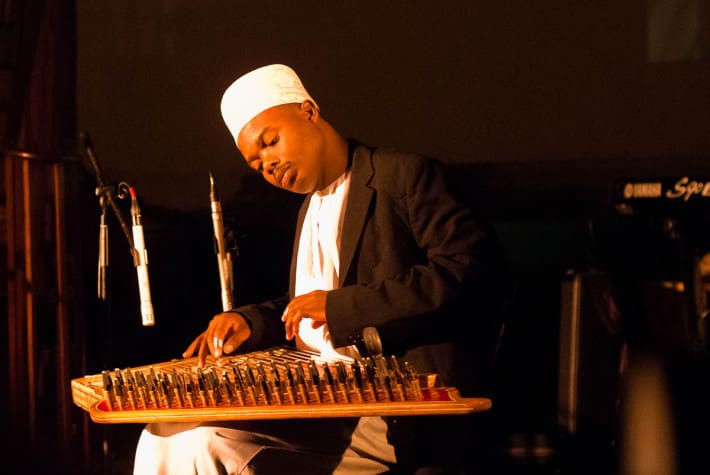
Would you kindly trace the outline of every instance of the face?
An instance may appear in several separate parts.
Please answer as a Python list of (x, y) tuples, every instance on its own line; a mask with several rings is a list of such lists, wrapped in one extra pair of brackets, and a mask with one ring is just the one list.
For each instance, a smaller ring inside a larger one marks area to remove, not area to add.
[(249, 167), (261, 174), (271, 185), (296, 193), (308, 193), (321, 189), (330, 183), (323, 131), (318, 124), (319, 112), (309, 100), (299, 104), (286, 104), (273, 107), (262, 112), (245, 125), (238, 136), (237, 145)]

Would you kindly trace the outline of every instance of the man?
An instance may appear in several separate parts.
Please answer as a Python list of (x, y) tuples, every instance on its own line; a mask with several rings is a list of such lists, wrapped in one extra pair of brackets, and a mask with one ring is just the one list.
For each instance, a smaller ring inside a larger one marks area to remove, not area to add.
[[(279, 188), (306, 195), (298, 217), (288, 295), (279, 299), (218, 314), (184, 352), (184, 358), (198, 354), (202, 363), (209, 353), (217, 358), (235, 351), (245, 352), (291, 341), (299, 348), (357, 358), (363, 327), (377, 328), (386, 354), (398, 354), (420, 371), (437, 372), (446, 384), (479, 395), (485, 388), (485, 373), (499, 324), (495, 311), (502, 267), (496, 243), (474, 220), (470, 211), (450, 196), (440, 163), (417, 155), (373, 148), (341, 136), (324, 117), (292, 68), (275, 63), (255, 70), (237, 79), (224, 93), (221, 105), (223, 118), (248, 166)], [(461, 467), (463, 452), (472, 448), (455, 444), (466, 440), (462, 433), (444, 433), (466, 418), (362, 418), (183, 424), (149, 424), (142, 433), (136, 453), (135, 473), (383, 473), (389, 471), (412, 473), (420, 467)]]

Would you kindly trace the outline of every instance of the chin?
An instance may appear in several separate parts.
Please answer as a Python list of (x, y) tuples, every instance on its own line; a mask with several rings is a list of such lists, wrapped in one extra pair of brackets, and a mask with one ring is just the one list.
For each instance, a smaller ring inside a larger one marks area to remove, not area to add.
[(283, 188), (291, 192), (299, 194), (307, 194), (315, 191), (315, 187), (302, 182), (296, 181), (290, 187)]

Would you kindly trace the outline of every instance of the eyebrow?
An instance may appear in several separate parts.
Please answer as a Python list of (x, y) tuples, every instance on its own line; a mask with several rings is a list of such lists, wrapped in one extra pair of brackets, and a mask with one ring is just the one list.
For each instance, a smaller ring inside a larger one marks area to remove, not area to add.
[[(255, 138), (254, 140), (249, 140), (247, 144), (247, 145), (251, 145), (254, 143), (256, 143), (259, 150), (262, 148), (263, 140), (263, 138), (265, 134), (268, 127), (263, 127), (258, 133)], [(250, 163), (255, 160), (258, 159), (258, 155), (256, 158), (252, 158), (246, 157), (247, 163)]]

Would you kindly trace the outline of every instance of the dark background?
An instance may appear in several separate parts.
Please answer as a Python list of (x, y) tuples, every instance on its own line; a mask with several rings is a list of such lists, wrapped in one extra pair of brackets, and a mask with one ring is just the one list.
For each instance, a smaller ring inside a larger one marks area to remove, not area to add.
[[(175, 358), (220, 306), (208, 211), (208, 171), (212, 170), (224, 201), (227, 224), (238, 236), (239, 250), (236, 273), (238, 303), (259, 300), (285, 288), (293, 218), (300, 197), (274, 190), (247, 170), (220, 116), (221, 93), (239, 75), (264, 64), (283, 62), (295, 68), (327, 119), (344, 134), (372, 144), (431, 154), (450, 164), (457, 192), (497, 229), (507, 249), (518, 284), (499, 361), (492, 451), (518, 464), (607, 471), (614, 466), (616, 411), (620, 398), (617, 377), (619, 335), (607, 329), (586, 337), (583, 376), (592, 379), (579, 404), (598, 419), (589, 427), (581, 425), (580, 442), (569, 443), (557, 420), (561, 355), (561, 283), (571, 275), (597, 271), (627, 272), (641, 262), (655, 275), (631, 273), (638, 280), (682, 279), (674, 267), (660, 263), (684, 258), (677, 251), (668, 253), (657, 223), (674, 214), (658, 209), (619, 228), (611, 192), (616, 179), (691, 176), (710, 178), (706, 160), (710, 150), (710, 69), (701, 40), (692, 47), (656, 38), (660, 31), (646, 2), (330, 2), (230, 2), (218, 1), (110, 2), (80, 1), (77, 5), (77, 129), (90, 133), (107, 176), (133, 184), (142, 200), (151, 262), (156, 327), (141, 328), (132, 289), (134, 278), (119, 236), (112, 251), (114, 298), (108, 310), (112, 330), (96, 355), (105, 354), (104, 368)], [(682, 305), (672, 312), (665, 327), (686, 328)], [(679, 373), (692, 382), (698, 377), (684, 362)], [(611, 363), (594, 349), (613, 347)], [(681, 211), (682, 221), (708, 217)], [(689, 25), (672, 15), (681, 31)], [(683, 333), (683, 354), (690, 335)]]
[[(212, 169), (226, 193), (239, 193), (239, 177), (246, 173), (219, 113), (221, 94), (238, 75), (262, 65), (280, 61), (294, 67), (330, 122), (344, 134), (373, 144), (423, 152), (456, 164), (550, 160), (565, 162), (641, 158), (649, 168), (661, 157), (701, 156), (710, 150), (710, 118), (707, 49), (707, 23), (700, 25), (691, 47), (650, 27), (653, 12), (645, 1), (539, 2), (411, 2), (398, 0), (385, 2), (249, 2), (169, 0), (145, 2), (77, 1), (77, 121), (80, 130), (90, 132), (108, 174), (133, 184), (144, 199), (161, 206), (184, 209), (206, 207), (207, 169)], [(693, 23), (671, 13), (662, 18), (676, 30), (693, 32)], [(671, 61), (648, 61), (657, 42), (669, 49)], [(698, 12), (696, 22), (706, 22), (707, 11)]]
[[(696, 320), (683, 296), (669, 299), (654, 289), (663, 281), (688, 281), (689, 257), (709, 252), (708, 197), (669, 205), (652, 200), (621, 214), (615, 185), (625, 179), (674, 181), (683, 176), (710, 181), (710, 108), (709, 13), (704, 2), (604, 1), (296, 2), (76, 0), (76, 130), (90, 134), (107, 182), (125, 181), (135, 187), (142, 206), (156, 325), (142, 328), (131, 256), (114, 215), (110, 215), (110, 299), (103, 303), (94, 298), (99, 211), (92, 171), (77, 141), (78, 164), (69, 185), (82, 204), (69, 212), (80, 236), (85, 345), (80, 349), (87, 373), (175, 359), (220, 307), (218, 278), (209, 213), (209, 170), (214, 174), (225, 207), (225, 222), (240, 247), (235, 269), (237, 304), (261, 300), (285, 289), (295, 213), (301, 198), (275, 189), (248, 171), (219, 115), (222, 91), (239, 75), (264, 64), (282, 62), (295, 68), (327, 119), (346, 136), (377, 145), (434, 155), (449, 165), (453, 188), (502, 238), (517, 284), (496, 369), (497, 382), (487, 450), (501, 466), (493, 472), (612, 473), (617, 469), (619, 409), (624, 398), (619, 384), (626, 367), (621, 347), (637, 338), (667, 365), (676, 414), (679, 465), (705, 464), (704, 407), (707, 373), (704, 342), (697, 343)], [(607, 326), (609, 315), (597, 305), (598, 287), (590, 284), (583, 318), (587, 321), (578, 355), (565, 354), (564, 284), (578, 276), (602, 276), (602, 287), (618, 282), (625, 329)], [(104, 426), (90, 423), (91, 457), (86, 461), (88, 473), (128, 473), (139, 425)], [(573, 356), (581, 356), (580, 432), (571, 436), (559, 420), (560, 369)], [(129, 203), (118, 203), (127, 220)]]

